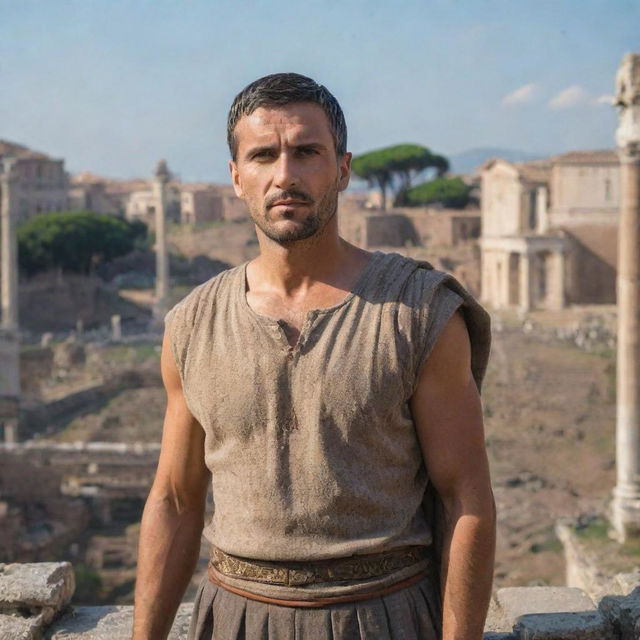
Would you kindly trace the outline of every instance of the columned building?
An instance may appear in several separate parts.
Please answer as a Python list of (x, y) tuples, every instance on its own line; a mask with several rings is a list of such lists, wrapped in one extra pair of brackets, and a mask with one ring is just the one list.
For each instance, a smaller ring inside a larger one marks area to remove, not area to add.
[(481, 256), (481, 297), (486, 304), (494, 308), (512, 308), (527, 311), (534, 309), (560, 309), (569, 304), (615, 303), (616, 240), (619, 205), (619, 164), (615, 152), (604, 150), (566, 153), (541, 162), (513, 163), (499, 159), (490, 160), (481, 167), (481, 211), (482, 219)]
[(68, 209), (68, 177), (64, 168), (64, 159), (54, 159), (42, 153), (34, 151), (22, 145), (0, 140), (0, 173), (5, 161), (12, 161), (18, 185), (15, 197), (15, 205), (18, 222), (26, 220), (40, 213), (63, 211)]

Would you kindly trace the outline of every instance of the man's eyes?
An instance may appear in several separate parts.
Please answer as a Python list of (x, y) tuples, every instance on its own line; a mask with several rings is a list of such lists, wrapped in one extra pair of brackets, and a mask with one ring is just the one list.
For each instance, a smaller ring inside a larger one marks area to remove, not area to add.
[(274, 152), (270, 150), (262, 150), (257, 152), (252, 155), (252, 159), (266, 159), (271, 158), (275, 156)]
[[(251, 155), (251, 159), (260, 160), (267, 160), (275, 158), (278, 154), (275, 150), (270, 150), (266, 149), (255, 152)], [(295, 154), (300, 157), (306, 157), (316, 155), (319, 151), (314, 147), (297, 147), (295, 150)]]

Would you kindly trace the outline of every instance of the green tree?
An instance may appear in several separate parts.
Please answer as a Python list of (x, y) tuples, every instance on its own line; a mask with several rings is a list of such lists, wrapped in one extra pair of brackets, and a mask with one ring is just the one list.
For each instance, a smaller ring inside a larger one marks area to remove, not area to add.
[(441, 204), (445, 207), (452, 208), (464, 208), (471, 200), (470, 193), (472, 188), (460, 178), (454, 178), (438, 177), (433, 180), (422, 183), (406, 191), (405, 195), (406, 203), (410, 206), (416, 206), (434, 204)]
[(89, 274), (100, 261), (107, 261), (130, 252), (147, 234), (146, 226), (138, 222), (130, 223), (123, 219), (87, 211), (39, 214), (20, 226), (17, 231), (19, 264), (22, 270), (29, 276), (41, 271), (58, 267), (65, 271)]
[(428, 169), (434, 169), (437, 175), (441, 176), (448, 170), (449, 164), (445, 157), (433, 153), (426, 147), (414, 144), (401, 144), (387, 147), (362, 154), (353, 158), (352, 163), (352, 171), (359, 177), (366, 180), (371, 187), (376, 187), (380, 190), (382, 208), (386, 210), (387, 191), (391, 190), (395, 192), (396, 203), (403, 202), (405, 193), (410, 189), (414, 180)]

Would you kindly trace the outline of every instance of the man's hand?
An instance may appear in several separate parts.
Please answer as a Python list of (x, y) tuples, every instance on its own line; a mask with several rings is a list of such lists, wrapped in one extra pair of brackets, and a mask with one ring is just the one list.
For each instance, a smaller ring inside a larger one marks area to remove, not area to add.
[(478, 391), (471, 373), (471, 348), (465, 321), (457, 312), (443, 330), (422, 369), (411, 406), (428, 474), (444, 504), (444, 537), (442, 567), (443, 621), (443, 640), (481, 640), (491, 592), (495, 546), (495, 510), (485, 446), (481, 406)]
[(209, 474), (204, 462), (204, 432), (187, 407), (179, 375), (169, 344), (169, 338), (165, 335), (162, 353), (162, 374), (168, 401), (164, 424), (160, 457), (155, 479), (145, 506), (141, 526), (138, 557), (133, 633), (133, 640), (162, 640), (167, 637), (178, 607), (198, 560)]

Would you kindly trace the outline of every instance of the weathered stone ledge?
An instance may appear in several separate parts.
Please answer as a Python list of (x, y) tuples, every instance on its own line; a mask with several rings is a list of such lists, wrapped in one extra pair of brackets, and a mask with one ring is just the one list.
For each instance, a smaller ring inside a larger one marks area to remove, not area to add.
[(566, 584), (583, 590), (595, 601), (599, 601), (605, 596), (626, 595), (640, 585), (640, 547), (637, 542), (621, 544), (608, 535), (610, 526), (606, 518), (597, 518), (582, 524), (570, 519), (563, 519), (556, 523), (556, 535), (563, 545), (565, 557), (566, 575)]
[[(73, 569), (69, 563), (35, 563), (0, 565), (0, 640), (130, 640), (133, 610), (131, 606), (69, 607), (74, 587)], [(597, 605), (582, 589), (567, 587), (523, 587), (500, 589), (492, 602), (484, 640), (632, 640), (640, 637), (640, 586), (629, 595), (605, 596)], [(192, 611), (192, 603), (183, 603), (179, 609), (169, 639), (174, 640), (185, 640)]]

